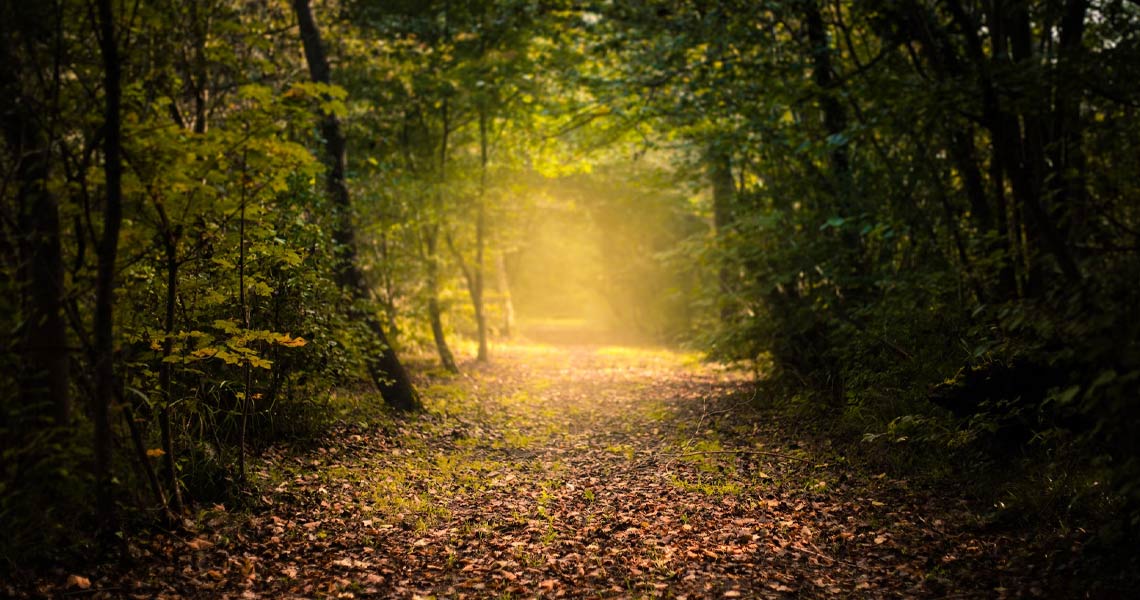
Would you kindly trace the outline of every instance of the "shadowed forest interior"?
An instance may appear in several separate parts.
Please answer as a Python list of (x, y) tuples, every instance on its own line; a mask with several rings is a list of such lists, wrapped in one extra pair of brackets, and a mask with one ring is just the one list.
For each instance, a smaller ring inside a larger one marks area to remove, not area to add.
[(2, 0), (0, 21), (0, 594), (40, 598), (64, 593), (140, 597), (664, 597), (1127, 596), (1140, 566), (1140, 191), (1140, 4), (1126, 0), (582, 0)]

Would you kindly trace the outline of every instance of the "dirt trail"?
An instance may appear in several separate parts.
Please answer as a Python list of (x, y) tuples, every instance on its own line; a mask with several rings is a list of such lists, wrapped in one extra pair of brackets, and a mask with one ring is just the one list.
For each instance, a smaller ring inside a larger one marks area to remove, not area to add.
[(497, 348), (491, 366), (467, 365), (465, 376), (423, 380), (429, 413), (414, 418), (344, 425), (321, 446), (306, 452), (268, 452), (255, 471), (263, 487), (255, 514), (230, 514), (220, 506), (199, 516), (197, 532), (138, 543), (141, 567), (119, 578), (105, 577), (94, 586), (114, 586), (114, 594), (147, 597), (576, 597), (801, 597), (994, 596), (1024, 587), (994, 560), (1011, 541), (968, 534), (968, 514), (952, 502), (931, 499), (885, 477), (858, 482), (840, 458), (792, 434), (787, 426), (751, 411), (749, 377), (667, 351), (616, 347), (517, 345)]

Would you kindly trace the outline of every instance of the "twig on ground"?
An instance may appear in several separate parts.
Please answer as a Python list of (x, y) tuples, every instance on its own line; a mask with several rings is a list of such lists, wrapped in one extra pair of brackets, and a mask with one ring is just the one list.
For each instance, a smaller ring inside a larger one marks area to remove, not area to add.
[(856, 563), (842, 559), (832, 557), (825, 554), (812, 543), (812, 548), (811, 549), (801, 546), (796, 547), (795, 549), (825, 560), (854, 567), (860, 566)]
[(762, 455), (798, 461), (810, 464), (815, 464), (815, 461), (808, 459), (770, 451), (750, 450), (719, 450), (697, 451), (682, 453), (665, 453), (658, 455), (679, 458), (710, 454), (737, 454)]
[(108, 587), (80, 589), (62, 592), (62, 595), (67, 597), (76, 596), (96, 594), (107, 592), (115, 592), (124, 590), (119, 586), (112, 586)]

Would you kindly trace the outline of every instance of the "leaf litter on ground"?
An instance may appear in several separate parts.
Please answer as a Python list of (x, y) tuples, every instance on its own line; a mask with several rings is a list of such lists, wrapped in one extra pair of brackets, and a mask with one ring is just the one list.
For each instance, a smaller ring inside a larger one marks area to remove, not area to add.
[(904, 481), (860, 475), (775, 415), (755, 410), (751, 375), (664, 351), (587, 346), (557, 347), (518, 344), (500, 346), (492, 364), (467, 364), (465, 375), (421, 379), (429, 411), (402, 419), (371, 415), (342, 422), (320, 444), (305, 451), (273, 447), (258, 458), (255, 509), (230, 512), (221, 504), (201, 512), (190, 531), (132, 539), (133, 566), (125, 570), (96, 565), (86, 577), (69, 571), (42, 581), (32, 596), (81, 591), (92, 597), (177, 598), (305, 598), (662, 597), (666, 598), (811, 597), (996, 597), (1042, 594), (1026, 572), (1006, 560), (1025, 540), (979, 530), (965, 501), (913, 490)]

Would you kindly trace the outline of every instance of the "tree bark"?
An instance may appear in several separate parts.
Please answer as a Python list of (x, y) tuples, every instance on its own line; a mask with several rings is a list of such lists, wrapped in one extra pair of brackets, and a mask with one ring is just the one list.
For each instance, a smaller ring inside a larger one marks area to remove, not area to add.
[[(732, 173), (731, 152), (713, 143), (708, 152), (707, 160), (708, 175), (712, 185), (714, 228), (718, 239), (723, 245), (728, 231), (732, 227), (734, 198), (736, 191)], [(733, 313), (731, 304), (728, 300), (733, 291), (731, 272), (727, 264), (723, 260), (718, 272), (718, 281), (722, 298), (720, 304), (720, 320), (724, 325), (731, 321)]]
[(113, 352), (115, 271), (122, 216), (122, 187), (121, 60), (118, 49), (111, 0), (99, 0), (97, 5), (98, 37), (104, 68), (104, 91), (105, 97), (103, 142), (106, 197), (103, 209), (103, 230), (98, 245), (98, 252), (93, 341), (95, 362), (95, 388), (92, 401), (92, 416), (94, 427), (94, 472), (96, 487), (96, 515), (100, 538), (105, 541), (113, 541), (117, 529), (112, 482), (112, 438), (110, 412), (114, 394)]
[[(338, 119), (334, 114), (324, 114), (319, 127), (325, 140), (327, 174), (326, 183), (330, 197), (337, 212), (333, 235), (336, 251), (338, 284), (349, 291), (357, 303), (371, 302), (371, 293), (357, 262), (357, 252), (350, 197), (346, 183), (347, 157), (347, 144)], [(366, 363), (371, 377), (387, 403), (400, 410), (414, 410), (420, 408), (420, 400), (402, 363), (391, 346), (380, 322), (370, 310), (354, 309), (355, 316), (362, 318), (381, 347), (379, 355), (366, 356)], [(312, 80), (318, 83), (329, 84), (331, 71), (323, 44), (308, 0), (293, 0), (292, 5), (298, 20), (303, 47)]]
[[(9, 104), (0, 116), (0, 124), (8, 152), (16, 161), (14, 173), (18, 235), (3, 246), (4, 250), (11, 253), (17, 265), (17, 283), (21, 292), (21, 309), (23, 325), (17, 334), (23, 350), (25, 367), (17, 376), (21, 404), (26, 407), (39, 407), (58, 424), (68, 423), (72, 410), (67, 332), (63, 311), (64, 278), (58, 198), (47, 189), (52, 145), (46, 133), (42, 115), (35, 113), (33, 99), (25, 97), (22, 82), (28, 75), (20, 67), (18, 42), (5, 25), (2, 32), (6, 37), (0, 44), (0, 92), (8, 96)], [(48, 28), (48, 23), (62, 19), (58, 7), (43, 7), (22, 17)], [(43, 93), (49, 97), (58, 94), (59, 72), (57, 68), (50, 84), (54, 89)], [(57, 43), (55, 60), (57, 67), (62, 58)], [(24, 29), (24, 23), (10, 24), (13, 29)], [(57, 40), (61, 33), (57, 30), (50, 34)]]
[(472, 301), (477, 325), (478, 343), (477, 362), (488, 362), (487, 326), (484, 305), (484, 256), (487, 221), (486, 216), (486, 194), (488, 162), (488, 150), (487, 111), (485, 106), (480, 105), (479, 112), (480, 160), (480, 187), (477, 202), (476, 229), (476, 254), (473, 269)]
[(515, 326), (515, 314), (506, 264), (505, 252), (499, 251), (496, 255), (496, 269), (498, 289), (503, 305), (503, 337), (508, 339), (512, 337)]
[[(829, 147), (829, 173), (835, 206), (829, 208), (845, 219), (854, 216), (851, 161), (847, 142), (842, 138), (847, 129), (849, 121), (847, 111), (838, 98), (839, 81), (834, 76), (829, 34), (817, 0), (807, 0), (804, 4), (805, 22), (812, 61), (812, 76), (818, 91), (818, 101), (822, 116), (822, 123)], [(841, 227), (839, 231), (844, 248), (850, 255), (849, 264), (857, 277), (870, 270), (862, 255), (863, 239), (850, 227)], [(857, 291), (850, 286), (846, 293), (849, 298)]]
[[(808, 40), (811, 46), (813, 79), (819, 91), (819, 102), (822, 113), (824, 130), (830, 137), (842, 135), (847, 128), (848, 122), (847, 112), (835, 94), (836, 82), (833, 70), (829, 37), (817, 0), (809, 0), (803, 4), (806, 10), (805, 17)], [(832, 143), (830, 154), (830, 168), (840, 209), (846, 211), (848, 207), (847, 197), (849, 193), (850, 167), (850, 159), (846, 143)]]
[(164, 210), (160, 206), (159, 210), (165, 231), (164, 243), (167, 281), (165, 304), (164, 329), (164, 338), (162, 346), (162, 362), (160, 366), (159, 377), (163, 404), (159, 415), (161, 440), (164, 453), (163, 457), (164, 475), (170, 492), (171, 510), (179, 516), (184, 512), (179, 479), (177, 472), (175, 451), (171, 427), (171, 405), (173, 401), (173, 365), (169, 359), (173, 352), (175, 313), (177, 298), (178, 270), (179, 266), (177, 253), (178, 237), (177, 232), (172, 231)]
[(452, 373), (458, 373), (459, 369), (447, 342), (442, 323), (442, 313), (439, 302), (439, 264), (438, 247), (439, 227), (436, 223), (424, 228), (424, 234), (426, 250), (427, 286), (429, 319), (434, 341), (442, 367)]
[(1055, 211), (1061, 211), (1062, 230), (1076, 228), (1079, 232), (1086, 220), (1084, 210), (1088, 203), (1085, 173), (1087, 163), (1082, 142), (1080, 112), (1080, 93), (1074, 90), (1070, 83), (1075, 74), (1070, 71), (1081, 53), (1089, 2), (1085, 0), (1069, 0), (1065, 5), (1065, 11), (1060, 26), (1060, 36), (1056, 63), (1053, 73), (1052, 91), (1055, 102), (1051, 125), (1050, 138), (1047, 145), (1052, 173), (1049, 178), (1050, 202)]
[(22, 210), (20, 224), (23, 235), (19, 245), (22, 250), (20, 280), (24, 287), (24, 308), (25, 324), (21, 333), (26, 367), (20, 375), (20, 395), (26, 406), (43, 405), (57, 425), (68, 423), (71, 413), (70, 376), (67, 335), (62, 310), (63, 287), (64, 283), (58, 201), (46, 188), (47, 166), (47, 151), (38, 149), (23, 154), (17, 169), (18, 187), (18, 202)]

